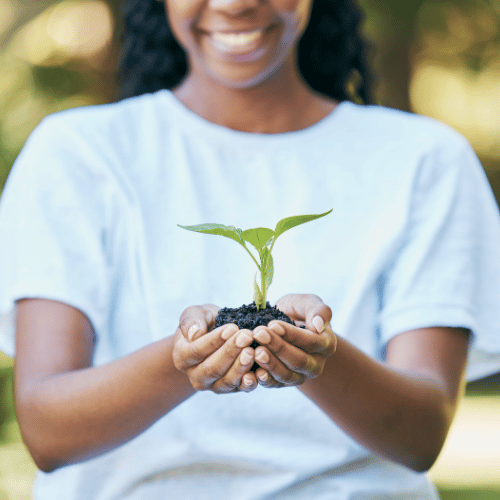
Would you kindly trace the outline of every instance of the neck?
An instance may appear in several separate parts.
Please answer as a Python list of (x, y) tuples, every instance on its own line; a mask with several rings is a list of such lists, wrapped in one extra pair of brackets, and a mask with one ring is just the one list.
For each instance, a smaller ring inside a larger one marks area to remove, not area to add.
[(249, 88), (233, 88), (224, 86), (220, 83), (205, 77), (188, 77), (173, 93), (185, 106), (206, 120), (231, 129), (247, 132), (268, 134), (289, 132), (306, 128), (321, 120), (335, 108), (336, 103), (313, 92), (305, 83), (296, 71), (291, 78), (283, 78), (278, 75), (270, 78), (263, 83)]

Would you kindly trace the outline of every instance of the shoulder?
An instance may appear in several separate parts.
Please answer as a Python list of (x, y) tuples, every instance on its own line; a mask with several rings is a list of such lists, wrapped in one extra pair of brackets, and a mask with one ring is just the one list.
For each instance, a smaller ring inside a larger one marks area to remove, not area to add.
[(30, 135), (17, 158), (9, 175), (7, 184), (12, 190), (14, 185), (22, 186), (32, 181), (37, 185), (37, 189), (52, 191), (52, 184), (81, 186), (82, 190), (87, 186), (93, 190), (103, 179), (111, 177), (116, 165), (122, 165), (131, 151), (136, 150), (142, 128), (141, 124), (148, 122), (147, 115), (152, 115), (153, 102), (151, 94), (116, 103), (76, 108), (55, 113), (45, 117)]
[(176, 126), (175, 120), (168, 111), (168, 100), (162, 98), (160, 93), (147, 94), (114, 103), (88, 106), (61, 111), (45, 117), (30, 135), (14, 165), (12, 176), (19, 170), (26, 174), (48, 177), (69, 176), (73, 178), (80, 176), (92, 177), (96, 180), (111, 176), (115, 177), (136, 164), (142, 165), (146, 155), (154, 155), (155, 150), (161, 146), (162, 139), (168, 135), (168, 129), (174, 130)]
[(364, 106), (346, 102), (347, 112), (345, 116), (345, 121), (351, 133), (356, 135), (361, 142), (368, 142), (372, 145), (378, 144), (378, 149), (398, 150), (402, 153), (414, 153), (427, 154), (433, 151), (451, 149), (467, 146), (468, 142), (460, 133), (447, 125), (434, 119), (412, 113), (375, 105)]
[(349, 158), (365, 176), (369, 176), (374, 182), (391, 182), (397, 184), (397, 178), (407, 185), (414, 185), (422, 183), (427, 186), (440, 179), (460, 176), (465, 171), (477, 169), (479, 163), (475, 154), (466, 138), (451, 127), (434, 119), (416, 114), (379, 106), (368, 106), (346, 103), (342, 116), (342, 131), (345, 149), (349, 148)]
[(159, 114), (158, 103), (158, 94), (146, 94), (114, 103), (88, 106), (61, 111), (48, 116), (43, 120), (33, 133), (40, 135), (61, 134), (67, 138), (71, 136), (75, 139), (77, 138), (98, 143), (105, 140), (110, 144), (122, 137), (130, 137), (146, 126), (154, 126)]

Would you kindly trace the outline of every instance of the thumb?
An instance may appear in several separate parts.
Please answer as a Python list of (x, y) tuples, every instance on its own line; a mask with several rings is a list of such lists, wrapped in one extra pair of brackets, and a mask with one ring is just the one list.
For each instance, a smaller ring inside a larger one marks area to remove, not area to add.
[(332, 312), (329, 306), (324, 303), (321, 298), (313, 294), (288, 294), (277, 301), (276, 307), (282, 311), (295, 321), (304, 321), (308, 330), (321, 333), (329, 323), (332, 317)]
[(195, 306), (191, 306), (184, 310), (180, 318), (179, 327), (183, 336), (189, 341), (193, 341), (202, 336), (213, 328), (215, 324), (215, 318), (220, 308), (212, 304), (204, 304), (206, 305)]
[(305, 321), (307, 330), (316, 331), (321, 334), (329, 324), (332, 318), (332, 313), (331, 308), (327, 305), (318, 297), (314, 295), (310, 295), (306, 307), (306, 317)]

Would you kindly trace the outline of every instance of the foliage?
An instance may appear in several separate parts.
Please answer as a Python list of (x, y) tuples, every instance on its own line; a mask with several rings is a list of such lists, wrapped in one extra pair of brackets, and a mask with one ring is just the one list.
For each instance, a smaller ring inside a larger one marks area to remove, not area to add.
[[(266, 303), (267, 291), (273, 279), (274, 271), (274, 264), (271, 252), (278, 237), (285, 232), (294, 227), (324, 216), (329, 214), (333, 209), (321, 214), (293, 216), (283, 219), (278, 222), (274, 230), (262, 227), (249, 229), (244, 231), (234, 226), (226, 226), (221, 224), (211, 223), (189, 226), (177, 225), (180, 227), (191, 231), (222, 236), (232, 239), (244, 247), (256, 264), (258, 269), (254, 278), (254, 300), (257, 306), (257, 310), (266, 308)], [(260, 264), (247, 246), (245, 242), (249, 243), (257, 250), (260, 261)], [(257, 280), (257, 276), (260, 272), (260, 288)]]

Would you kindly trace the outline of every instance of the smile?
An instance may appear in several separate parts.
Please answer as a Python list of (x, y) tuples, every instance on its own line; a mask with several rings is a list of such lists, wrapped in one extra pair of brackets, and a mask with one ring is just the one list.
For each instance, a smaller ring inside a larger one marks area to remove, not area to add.
[(213, 40), (223, 44), (229, 47), (237, 47), (239, 48), (244, 47), (247, 45), (251, 45), (261, 39), (263, 35), (263, 30), (259, 29), (251, 32), (229, 33), (215, 32), (211, 34)]
[(221, 53), (231, 56), (243, 56), (253, 53), (262, 47), (265, 41), (267, 31), (263, 29), (259, 29), (255, 30), (242, 32), (220, 32), (222, 31), (207, 32), (208, 39), (209, 39), (212, 46)]

